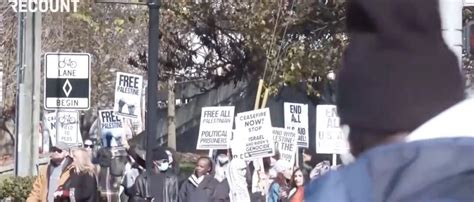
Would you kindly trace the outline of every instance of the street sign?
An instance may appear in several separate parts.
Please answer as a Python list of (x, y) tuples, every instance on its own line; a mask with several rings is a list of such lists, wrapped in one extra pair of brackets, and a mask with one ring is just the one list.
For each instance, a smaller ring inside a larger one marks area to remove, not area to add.
[(91, 58), (89, 54), (85, 53), (46, 53), (44, 58), (45, 62), (44, 99), (44, 106), (46, 110), (56, 110), (60, 109), (65, 110), (87, 110), (90, 108), (91, 82), (90, 78), (91, 64)]

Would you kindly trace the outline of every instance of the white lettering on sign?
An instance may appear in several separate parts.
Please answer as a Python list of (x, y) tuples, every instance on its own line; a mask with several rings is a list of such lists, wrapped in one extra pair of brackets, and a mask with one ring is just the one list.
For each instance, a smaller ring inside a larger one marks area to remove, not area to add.
[(272, 131), (275, 144), (275, 148), (280, 154), (280, 159), (282, 159), (290, 163), (290, 165), (294, 165), (296, 159), (296, 155), (298, 150), (297, 141), (297, 135), (295, 131), (281, 128), (273, 128), (273, 131)]
[(43, 12), (71, 12), (71, 7), (73, 12), (77, 12), (78, 8), (78, 4), (80, 0), (8, 0), (9, 3), (11, 7), (14, 12), (38, 12), (36, 11)]
[(309, 125), (308, 116), (309, 112), (307, 104), (289, 103), (284, 102), (284, 106), (285, 128), (287, 129), (294, 130), (298, 134), (297, 143), (298, 146), (304, 148), (309, 148), (309, 128), (308, 130)]
[(141, 104), (143, 85), (143, 76), (131, 74), (119, 72), (118, 71), (116, 79), (115, 97), (114, 108), (115, 115), (129, 118), (134, 119), (141, 117)]
[(252, 159), (268, 157), (273, 156), (275, 152), (275, 146), (273, 137), (272, 132), (272, 128), (269, 108), (245, 112), (237, 114), (236, 121), (236, 130), (234, 134), (234, 139), (232, 143), (234, 147), (232, 149), (243, 155), (246, 160), (252, 160)]
[(234, 106), (227, 106), (223, 107), (203, 107), (201, 114), (201, 120), (198, 140), (196, 149), (200, 150), (215, 149), (228, 149), (229, 147), (230, 135), (233, 127), (234, 115)]
[(337, 109), (335, 105), (318, 105), (316, 111), (316, 152), (326, 154), (340, 154), (348, 152), (349, 148), (347, 141), (344, 137), (343, 133), (339, 125), (339, 118), (337, 114)]

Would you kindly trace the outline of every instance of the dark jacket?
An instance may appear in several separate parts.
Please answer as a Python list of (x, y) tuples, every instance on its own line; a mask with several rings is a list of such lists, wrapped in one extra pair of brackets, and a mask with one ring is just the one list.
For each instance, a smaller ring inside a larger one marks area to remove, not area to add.
[(230, 188), (227, 179), (222, 180), (224, 181), (218, 182), (217, 186), (215, 190), (214, 197), (214, 202), (230, 202), (230, 198), (229, 196)]
[[(70, 172), (70, 177), (69, 181), (64, 184), (60, 189), (64, 190), (69, 192), (69, 197), (64, 197), (54, 201), (61, 202), (69, 202), (72, 197), (74, 197), (74, 201), (79, 202), (94, 202), (98, 201), (98, 189), (97, 185), (96, 176), (81, 172), (82, 173), (77, 173), (72, 170)], [(71, 190), (74, 189), (74, 191)]]
[(211, 175), (206, 175), (202, 181), (197, 187), (192, 183), (189, 179), (184, 182), (183, 183), (180, 190), (179, 199), (180, 202), (211, 202), (216, 201), (216, 187), (218, 186), (219, 182)]
[(167, 173), (164, 173), (165, 177), (165, 186), (160, 190), (154, 187), (152, 188), (148, 186), (147, 180), (148, 176), (148, 172), (144, 172), (138, 176), (136, 180), (134, 185), (129, 193), (133, 194), (128, 201), (137, 202), (141, 202), (148, 201), (147, 197), (151, 196), (152, 192), (157, 190), (162, 191), (163, 199), (155, 199), (155, 201), (166, 202), (178, 202), (178, 189), (179, 191), (178, 183), (178, 179), (176, 175), (172, 172), (168, 171)]
[(382, 146), (373, 149), (361, 155), (355, 162), (315, 180), (305, 187), (305, 201), (330, 201), (347, 202), (351, 201), (376, 202), (383, 201), (387, 202), (404, 201), (474, 201), (474, 194), (472, 190), (474, 186), (474, 159), (472, 155), (474, 151), (474, 138), (464, 137), (460, 138), (442, 138)]

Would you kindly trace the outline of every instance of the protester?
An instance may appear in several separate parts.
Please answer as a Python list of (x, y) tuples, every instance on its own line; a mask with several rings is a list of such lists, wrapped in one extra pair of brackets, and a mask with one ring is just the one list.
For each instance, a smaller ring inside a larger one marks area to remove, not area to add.
[(305, 170), (298, 168), (293, 172), (293, 174), (291, 178), (291, 188), (288, 194), (288, 198), (290, 202), (303, 202), (304, 200), (304, 185), (309, 181), (309, 177), (306, 172)]
[(205, 201), (213, 201), (216, 197), (216, 189), (218, 182), (211, 173), (213, 166), (211, 158), (207, 157), (200, 157), (197, 162), (194, 173), (188, 178), (188, 180), (183, 183), (180, 190), (180, 202)]
[(68, 156), (70, 148), (66, 143), (62, 142), (57, 142), (56, 146), (53, 146), (51, 150), (50, 163), (46, 167), (42, 166), (39, 169), (38, 176), (33, 184), (32, 189), (26, 202), (52, 202), (54, 199), (54, 193), (59, 187), (64, 185), (68, 181), (70, 177), (70, 172), (72, 168), (72, 159)]
[(54, 194), (56, 202), (65, 201), (88, 202), (95, 202), (98, 200), (97, 183), (95, 173), (95, 166), (92, 164), (90, 156), (87, 150), (83, 149), (77, 149), (72, 152), (73, 163), (72, 164), (74, 168), (70, 171), (71, 176), (68, 183), (58, 189)]
[(292, 167), (289, 162), (288, 162), (284, 160), (278, 160), (273, 168), (277, 174), (276, 178), (272, 183), (270, 186), (267, 198), (268, 198), (267, 202), (279, 202), (287, 198), (289, 189), (289, 182), (287, 181), (291, 180), (291, 175), (292, 175), (291, 171)]
[(464, 100), (464, 86), (457, 58), (445, 44), (442, 35), (438, 1), (414, 0), (354, 0), (348, 2), (347, 20), (350, 42), (344, 55), (343, 65), (337, 77), (337, 106), (343, 131), (348, 134), (351, 152), (356, 158), (355, 162), (328, 174), (310, 183), (305, 190), (305, 201), (367, 201), (474, 201), (472, 190), (474, 183), (474, 164), (470, 155), (474, 152), (474, 130), (470, 123), (474, 108), (474, 99)]
[(322, 161), (315, 166), (313, 170), (311, 170), (310, 175), (309, 174), (310, 179), (316, 179), (322, 176), (328, 172), (330, 171), (331, 167), (331, 163), (328, 161)]
[(130, 200), (136, 202), (149, 201), (151, 200), (163, 202), (177, 202), (179, 193), (178, 188), (178, 178), (174, 172), (169, 168), (169, 157), (165, 149), (161, 147), (158, 147), (153, 150), (152, 156), (154, 168), (151, 172), (151, 176), (148, 172), (144, 172), (138, 176), (133, 187), (131, 193), (135, 194), (133, 195)]
[(237, 158), (233, 158), (229, 164), (228, 169), (227, 179), (229, 186), (230, 190), (229, 194), (230, 200), (232, 202), (246, 202), (250, 201), (250, 196), (248, 188), (247, 177), (247, 167), (246, 162), (242, 160)]
[(227, 153), (227, 150), (218, 150), (217, 153), (215, 169), (215, 173), (214, 176), (217, 181), (221, 182), (226, 179), (226, 174), (230, 160)]
[(84, 142), (83, 148), (86, 149), (86, 150), (89, 154), (90, 155), (92, 160), (95, 158), (94, 149), (94, 145), (92, 141), (93, 140), (88, 139), (87, 138)]

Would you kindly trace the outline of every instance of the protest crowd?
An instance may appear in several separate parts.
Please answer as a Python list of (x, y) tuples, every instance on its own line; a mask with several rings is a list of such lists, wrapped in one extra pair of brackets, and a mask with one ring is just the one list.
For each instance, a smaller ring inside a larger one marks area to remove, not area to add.
[[(210, 150), (209, 154), (198, 158), (193, 172), (188, 176), (182, 177), (176, 150), (158, 145), (148, 154), (141, 147), (128, 145), (124, 136), (111, 133), (102, 134), (101, 148), (97, 150), (92, 140), (85, 140), (82, 148), (72, 148), (67, 144), (59, 141), (53, 146), (50, 165), (41, 168), (27, 202), (49, 201), (149, 201), (172, 202), (292, 202), (313, 201), (320, 202), (371, 201), (473, 201), (474, 172), (474, 162), (470, 156), (474, 152), (473, 129), (468, 117), (474, 112), (474, 101), (465, 96), (463, 80), (457, 59), (444, 42), (441, 33), (441, 25), (437, 1), (421, 0), (376, 1), (354, 0), (348, 4), (347, 23), (350, 41), (337, 76), (337, 105), (317, 105), (316, 148), (311, 150), (308, 145), (308, 105), (296, 103), (285, 103), (285, 128), (272, 127), (269, 107), (235, 114), (233, 106), (217, 107), (206, 107), (202, 109), (197, 150)], [(151, 155), (153, 169), (147, 172), (145, 168), (146, 155)], [(129, 107), (131, 115), (135, 108)]]

